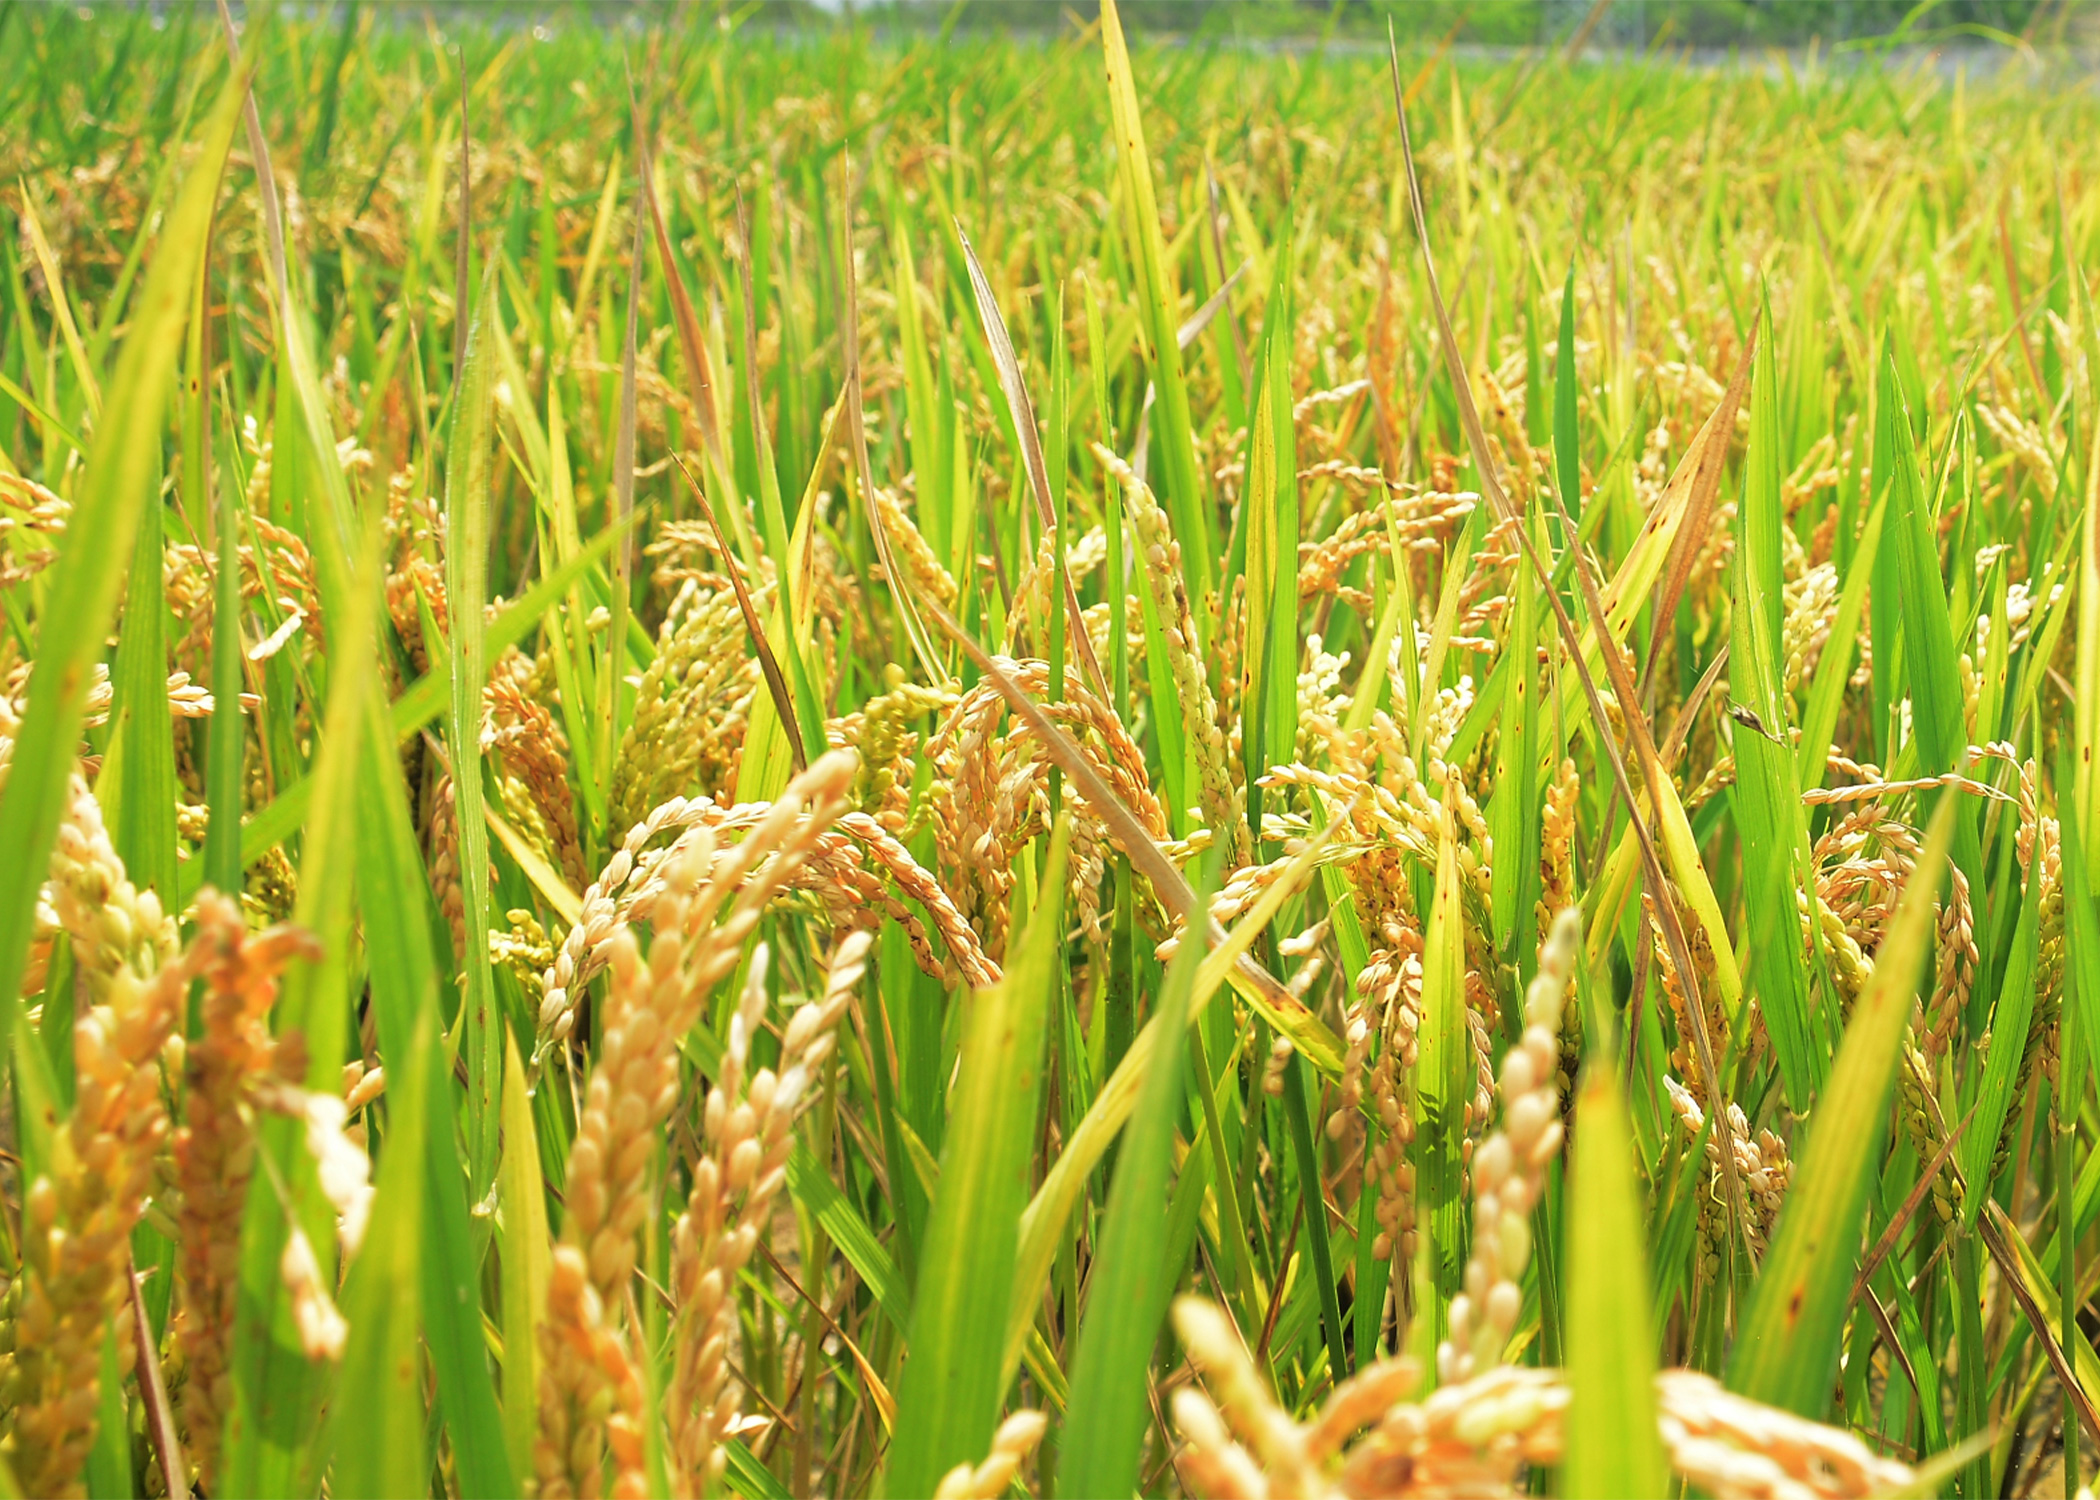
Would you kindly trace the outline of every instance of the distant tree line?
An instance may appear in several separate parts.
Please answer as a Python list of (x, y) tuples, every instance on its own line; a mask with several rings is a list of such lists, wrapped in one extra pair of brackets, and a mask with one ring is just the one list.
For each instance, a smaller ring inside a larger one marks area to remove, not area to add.
[[(1766, 48), (1875, 41), (2100, 45), (2100, 3), (2091, 0), (1487, 0), (1118, 0), (1127, 27), (1141, 35), (1296, 44), (1331, 38), (1360, 42), (1385, 37), (1389, 23), (1404, 44), (1416, 46), (1442, 42), (1497, 47), (1562, 46), (1573, 40), (1605, 50)], [(370, 15), (384, 23), (420, 25), (425, 18), (486, 25), (498, 31), (533, 24), (680, 28), (727, 18), (773, 30), (830, 27), (846, 18), (911, 33), (1059, 33), (1095, 19), (1101, 0), (424, 0), (412, 6), (391, 0), (308, 0), (301, 10)], [(96, 11), (144, 9), (164, 14), (199, 0), (76, 0), (76, 5), (31, 5), (27, 17), (65, 23), (90, 20)], [(0, 17), (18, 8), (0, 0)]]
[[(1472, 44), (1526, 46), (1562, 43), (1587, 26), (1586, 41), (1611, 48), (1683, 45), (1705, 48), (1788, 46), (1901, 36), (1920, 41), (2004, 36), (2048, 45), (2080, 30), (2082, 0), (1946, 0), (1921, 8), (1915, 0), (1609, 0), (1599, 9), (1589, 0), (1120, 0), (1120, 11), (1131, 28), (1148, 33), (1259, 38), (1363, 37), (1384, 34), (1389, 19), (1405, 41), (1435, 41), (1447, 35)], [(1098, 0), (966, 0), (958, 12), (951, 0), (830, 0), (863, 15), (914, 26), (1054, 31), (1098, 12)]]

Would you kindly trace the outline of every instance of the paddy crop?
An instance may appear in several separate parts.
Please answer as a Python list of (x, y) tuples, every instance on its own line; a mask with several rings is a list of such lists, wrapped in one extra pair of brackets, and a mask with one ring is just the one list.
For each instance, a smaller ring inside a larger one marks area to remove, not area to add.
[(354, 7), (224, 28), (214, 11), (1, 9), (0, 270), (0, 1070), (0, 1488), (38, 1495), (846, 1495), (2073, 1494), (2100, 1438), (2094, 1327), (2100, 839), (2100, 341), (2084, 267), (2100, 243), (2099, 104), (2015, 47), (1953, 65), (1813, 53), (1714, 70), (1678, 58), (1158, 45), (1104, 6), (1053, 40), (762, 30), (727, 10), (515, 27)]

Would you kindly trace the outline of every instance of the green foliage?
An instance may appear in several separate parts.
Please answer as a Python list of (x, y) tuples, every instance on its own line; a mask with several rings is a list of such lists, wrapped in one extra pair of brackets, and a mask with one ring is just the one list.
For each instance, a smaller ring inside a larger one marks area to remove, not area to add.
[[(2092, 97), (2051, 83), (2085, 15), (2017, 0), (1239, 5), (1130, 0), (1094, 7), (696, 8), (613, 25), (354, 6), (276, 14), (232, 70), (209, 11), (0, 7), (0, 590), (0, 973), (8, 1170), (0, 1175), (0, 1494), (57, 1412), (93, 1418), (76, 1475), (92, 1494), (192, 1492), (495, 1495), (579, 1486), (701, 1494), (1206, 1494), (1251, 1465), (1274, 1492), (1331, 1489), (1440, 1413), (1467, 1413), (1448, 1449), (1514, 1493), (1734, 1493), (1681, 1438), (1685, 1402), (1749, 1398), (1865, 1443), (1888, 1489), (2031, 1492), (2100, 1395), (2089, 1339), (2100, 942), (2089, 851), (2100, 844), (2100, 469)], [(1561, 1035), (1524, 1035), (1544, 921), (1573, 906), (1583, 935)], [(212, 950), (203, 887), (239, 897), (249, 947)], [(182, 1171), (224, 1131), (227, 1210)], [(37, 1394), (65, 1310), (82, 1321), (67, 1381)], [(135, 1269), (148, 1340), (127, 1348), (114, 1313)], [(1677, 48), (1805, 44), (1727, 68)], [(227, 1282), (225, 1327), (204, 1321), (203, 1245)], [(1998, 47), (1919, 69), (1876, 51)], [(1423, 188), (1416, 230), (1390, 70)], [(106, 1251), (72, 1282), (54, 1245)]]
[(1602, 1497), (1659, 1495), (1666, 1487), (1664, 1458), (1656, 1434), (1653, 1328), (1642, 1205), (1635, 1174), (1636, 1146), (1624, 1098), (1608, 1055), (1585, 1073), (1576, 1112), (1577, 1143), (1569, 1208), (1568, 1350), (1571, 1391), (1566, 1494)]
[[(1172, 1283), (1155, 1227), (1158, 1206), (1166, 1197), (1182, 1083), (1182, 1051), (1170, 1047), (1148, 1072), (1121, 1151), (1105, 1211), (1099, 1251), (1073, 1365), (1073, 1399), (1064, 1434), (1065, 1457), (1059, 1476), (1060, 1493), (1072, 1496), (1123, 1495), (1136, 1487), (1145, 1426), (1145, 1386)], [(1201, 951), (1196, 944), (1186, 944), (1169, 969), (1156, 1012), (1166, 1036), (1182, 1032)]]
[(1730, 1384), (1748, 1395), (1815, 1417), (1826, 1409), (1848, 1310), (1857, 1252), (1854, 1238), (1880, 1167), (1882, 1137), (1904, 1034), (1929, 940), (1931, 914), (1952, 836), (1955, 811), (1950, 801), (1937, 814), (1904, 892), (1869, 985), (1854, 1009), (1773, 1245), (1730, 1367)]
[(1030, 916), (1015, 962), (1001, 985), (978, 996), (958, 1052), (959, 1088), (954, 1100), (938, 1190), (934, 1196), (921, 1278), (915, 1290), (910, 1343), (899, 1392), (899, 1435), (889, 1455), (888, 1491), (898, 1497), (930, 1493), (953, 1463), (973, 1461), (987, 1446), (1000, 1409), (1001, 1311), (1010, 1299), (1019, 1219), (1026, 1200), (1036, 1103), (1043, 1076), (1047, 1018), (1064, 979), (1058, 950), (1070, 829), (1061, 824), (1041, 877), (1049, 896)]

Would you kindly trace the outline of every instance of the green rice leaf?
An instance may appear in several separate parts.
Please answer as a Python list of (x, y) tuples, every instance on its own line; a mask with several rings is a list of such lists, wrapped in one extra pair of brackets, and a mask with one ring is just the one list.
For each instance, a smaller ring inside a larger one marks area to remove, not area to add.
[(89, 1500), (127, 1500), (133, 1491), (128, 1411), (114, 1330), (105, 1329), (101, 1340), (98, 1407), (94, 1442), (88, 1456), (85, 1475)]
[[(2037, 865), (2024, 872), (2024, 895), (2003, 970), (1997, 1000), (1991, 1011), (1980, 1090), (1974, 1104), (1975, 1116), (1960, 1146), (1960, 1159), (1967, 1187), (1961, 1203), (1962, 1228), (1973, 1229), (1981, 1203), (1990, 1196), (1993, 1163), (2022, 1081), (2021, 1074), (2030, 1046), (2030, 1026), (2036, 999), (2042, 876)], [(2034, 852), (2038, 861), (2042, 852), (2038, 840)], [(2067, 912), (2066, 933), (2071, 923)]]
[[(1885, 343), (1875, 453), (1876, 476), (1886, 474), (1889, 487), (1889, 542), (1878, 561), (1876, 597), (1887, 591), (1900, 600), (1903, 682), (1911, 703), (1910, 718), (1919, 774), (1939, 775), (1957, 768), (1968, 746), (1960, 668), (1936, 538), (1935, 520), (1920, 472), (1914, 432), (1892, 341)], [(1957, 816), (1952, 855), (1976, 892), (1986, 892), (1974, 821), (1965, 807)], [(1927, 802), (1944, 797), (1964, 800), (1954, 793), (1928, 793)]]
[(446, 739), (452, 779), (465, 950), (459, 957), (466, 1025), (463, 1048), (468, 1086), (466, 1120), (469, 1179), (476, 1198), (487, 1192), (496, 1171), (501, 1044), (489, 955), (488, 829), (485, 815), (481, 748), (486, 652), (483, 606), (487, 595), (493, 402), (491, 352), (497, 308), (493, 281), (485, 281), (473, 324), (465, 339), (466, 356), (454, 403), (445, 479), (447, 525), (446, 584), (449, 607), (449, 695)]
[[(1116, 1164), (1072, 1364), (1072, 1395), (1064, 1431), (1057, 1493), (1067, 1496), (1125, 1496), (1135, 1491), (1148, 1414), (1145, 1396), (1148, 1368), (1172, 1290), (1172, 1274), (1157, 1232), (1160, 1205), (1167, 1200), (1176, 1122), (1182, 1102), (1182, 1048), (1170, 1047), (1146, 1076)], [(1169, 1038), (1182, 1033), (1202, 948), (1185, 941), (1170, 967), (1154, 1013)]]
[[(2096, 771), (2096, 755), (2100, 755), (2100, 444), (2095, 444), (2086, 481), (2076, 579), (2078, 610), (2075, 665), (2077, 701), (2074, 735), (2076, 754), (2073, 804), (2086, 850), (2100, 850), (2100, 771)], [(2079, 280), (2080, 305), (2089, 324), (2092, 317), (2082, 276)], [(2088, 1038), (2100, 1043), (2100, 1030), (2088, 1030)]]
[[(1088, 1178), (1134, 1111), (1145, 1080), (1172, 1039), (1155, 1014), (1133, 1040), (1121, 1063), (1103, 1085), (1022, 1215), (1014, 1299), (1008, 1313), (1005, 1368), (1017, 1365), (1025, 1336), (1033, 1324), (1037, 1302), (1061, 1236), (1086, 1187)], [(1231, 930), (1226, 939), (1206, 955), (1194, 981), (1188, 1012), (1192, 1024), (1221, 986), (1232, 981), (1243, 999), (1252, 994), (1236, 966), (1286, 902), (1310, 876), (1322, 848), (1331, 840), (1339, 824), (1339, 818), (1300, 851)]]
[(899, 1276), (889, 1254), (861, 1214), (830, 1179), (804, 1142), (798, 1142), (788, 1159), (786, 1184), (792, 1196), (820, 1223), (872, 1293), (886, 1315), (900, 1332), (909, 1332), (911, 1304), (910, 1290)]
[(1727, 1384), (1744, 1395), (1820, 1420), (1828, 1405), (1866, 1221), (1866, 1207), (1881, 1168), (1881, 1151), (1900, 1050), (1934, 924), (1934, 906), (1953, 834), (1954, 811), (1950, 799), (1937, 810), (1876, 959), (1872, 977), (1857, 1002), (1817, 1109), (1728, 1369)]
[(1243, 739), (1249, 825), (1259, 839), (1263, 789), (1257, 784), (1274, 762), (1287, 761), (1295, 754), (1297, 721), (1299, 504), (1295, 432), (1290, 381), (1292, 237), (1287, 231), (1276, 264), (1262, 347), (1254, 421), (1250, 433), (1244, 543), (1247, 586), (1245, 658), (1247, 674)]
[(898, 1423), (888, 1457), (886, 1491), (893, 1496), (930, 1495), (951, 1466), (983, 1458), (1002, 1405), (1002, 1335), (1012, 1295), (1020, 1215), (1027, 1202), (1036, 1103), (1042, 1082), (1047, 1024), (1060, 947), (1070, 823), (1059, 823), (1041, 883), (1043, 894), (1000, 984), (978, 995), (966, 1019), (938, 1189), (934, 1194), (924, 1253), (925, 1266), (914, 1296), (911, 1342), (898, 1385)]
[(1731, 629), (1730, 677), (1738, 783), (1731, 805), (1742, 846), (1749, 945), (1754, 979), (1789, 1101), (1797, 1111), (1805, 1111), (1824, 1073), (1822, 1056), (1813, 1043), (1808, 976), (1798, 935), (1795, 896), (1805, 864), (1806, 832), (1794, 782), (1794, 756), (1787, 742), (1791, 705), (1785, 691), (1782, 634), (1785, 580), (1781, 564), (1782, 502), (1778, 384), (1768, 308), (1764, 308), (1756, 351), (1743, 499), (1738, 513)]
[[(285, 1493), (318, 1482), (324, 1455), (314, 1451), (331, 1371), (305, 1359), (278, 1266), (288, 1234), (295, 1228), (307, 1235), (325, 1280), (335, 1271), (334, 1211), (319, 1189), (302, 1131), (294, 1120), (264, 1119), (257, 1133), (274, 1166), (252, 1178), (242, 1229), (241, 1298), (232, 1335), (233, 1404), (227, 1415), (220, 1485), (235, 1496)], [(273, 1019), (277, 1035), (300, 1032), (307, 1048), (306, 1087), (319, 1093), (338, 1090), (354, 973), (353, 879), (360, 851), (358, 785), (369, 757), (364, 742), (378, 688), (378, 665), (372, 643), (378, 589), (350, 591), (350, 608), (336, 616), (342, 623), (315, 768), (313, 810), (305, 826), (294, 920), (314, 935), (321, 955), (317, 961), (297, 961), (287, 970)], [(377, 565), (376, 529), (368, 560)]]
[(342, 1305), (350, 1330), (327, 1437), (333, 1454), (330, 1489), (346, 1495), (401, 1496), (424, 1494), (430, 1484), (419, 1343), (422, 1278), (419, 1267), (426, 1200), (427, 1140), (433, 1125), (428, 1109), (439, 1049), (435, 1016), (426, 1011), (400, 1064), (389, 1119), (389, 1149), (381, 1166), (367, 1240), (345, 1283)]
[(245, 682), (239, 550), (244, 524), (242, 498), (222, 474), (213, 483), (210, 384), (208, 362), (209, 255), (199, 259), (186, 338), (185, 400), (182, 416), (183, 452), (182, 493), (193, 516), (215, 513), (217, 536), (211, 667), (214, 712), (207, 742), (206, 788), (210, 819), (201, 873), (205, 882), (228, 894), (242, 886), (240, 827), (244, 788), (245, 728), (239, 695)]
[[(1500, 704), (1495, 789), (1487, 812), (1495, 850), (1512, 852), (1510, 857), (1496, 858), (1491, 869), (1491, 921), (1505, 960), (1527, 973), (1533, 963), (1537, 945), (1536, 918), (1541, 821), (1538, 785), (1538, 689), (1536, 653), (1538, 594), (1530, 579), (1516, 583), (1505, 657), (1510, 664)], [(1536, 529), (1531, 512), (1520, 524)]]
[(1575, 1116), (1575, 1158), (1566, 1215), (1568, 1241), (1567, 1360), (1571, 1395), (1563, 1493), (1575, 1500), (1665, 1495), (1668, 1472), (1658, 1434), (1654, 1385), (1655, 1348), (1646, 1247), (1646, 1215), (1635, 1172), (1636, 1151), (1633, 1128), (1609, 1052), (1584, 1070)]
[[(2097, 901), (2090, 849), (2074, 818), (2068, 817), (2061, 820), (2064, 920), (2064, 942), (2066, 953), (2066, 1003), (2074, 1009), (2085, 1059), (2090, 1063), (2095, 1038), (2100, 1038), (2100, 905)], [(2100, 1162), (2100, 1156), (2088, 1155), (2088, 1167)], [(2059, 787), (2073, 779), (2059, 774)], [(2083, 1225), (2083, 1210), (2076, 1216)]]
[(733, 1438), (726, 1443), (727, 1467), (725, 1482), (731, 1491), (747, 1500), (791, 1500), (792, 1492), (785, 1486), (764, 1466), (741, 1440)]
[(235, 65), (203, 127), (197, 159), (177, 197), (120, 352), (62, 548), (47, 584), (23, 719), (0, 800), (0, 846), (11, 852), (0, 864), (0, 996), (19, 996), (35, 918), (35, 901), (57, 833), (95, 664), (99, 659), (142, 515), (157, 491), (163, 415), (182, 347), (181, 333), (208, 238), (214, 202), (253, 60)]
[[(550, 572), (512, 604), (500, 610), (485, 632), (484, 653), (499, 654), (524, 640), (567, 589), (605, 556), (633, 522), (609, 526), (573, 557)], [(298, 830), (308, 815), (315, 789), (310, 777), (292, 784), (242, 825), (241, 859), (250, 864)], [(397, 740), (407, 738), (446, 710), (449, 684), (446, 673), (435, 671), (420, 678), (397, 698), (390, 709), (391, 732)]]
[(1450, 1298), (1457, 1293), (1464, 1263), (1465, 1201), (1460, 1153), (1466, 1110), (1474, 1089), (1474, 1051), (1467, 1017), (1462, 903), (1452, 811), (1447, 801), (1441, 812), (1434, 892), (1423, 956), (1422, 1015), (1415, 1097), (1418, 1204), (1435, 1268), (1435, 1306), (1416, 1311), (1440, 1340)]
[(499, 1180), (503, 1216), (502, 1261), (502, 1325), (504, 1348), (502, 1375), (502, 1431), (512, 1474), (534, 1473), (533, 1451), (538, 1422), (539, 1325), (545, 1310), (552, 1245), (537, 1134), (516, 1038), (507, 1031), (502, 1106), (504, 1148)]
[(1580, 523), (1582, 516), (1581, 466), (1579, 443), (1579, 390), (1576, 371), (1575, 307), (1575, 269), (1571, 260), (1562, 296), (1554, 369), (1553, 446), (1556, 479), (1563, 508)]
[(1887, 504), (1885, 495), (1875, 503), (1862, 530), (1846, 572), (1836, 614), (1816, 672), (1798, 750), (1796, 781), (1804, 790), (1821, 785), (1854, 661), (1854, 647), (1862, 609), (1882, 540)]
[[(162, 507), (157, 498), (147, 504), (140, 519), (112, 682), (113, 698), (110, 742), (97, 790), (119, 854), (135, 884), (171, 902), (177, 889), (176, 806), (179, 790), (176, 778), (173, 717), (169, 705), (166, 615), (161, 574), (163, 538)], [(151, 478), (156, 497), (159, 489), (157, 462)], [(238, 703), (228, 706), (237, 717)]]
[(1136, 263), (1138, 304), (1157, 397), (1155, 447), (1165, 471), (1162, 497), (1182, 549), (1183, 569), (1193, 614), (1203, 631), (1213, 590), (1211, 529), (1204, 523), (1205, 489), (1197, 466), (1193, 425), (1179, 342), (1180, 294), (1162, 236), (1138, 93), (1115, 0), (1103, 0), (1100, 19), (1115, 151), (1127, 228)]
[[(426, 1198), (416, 1260), (422, 1286), (424, 1333), (462, 1486), (473, 1494), (499, 1496), (517, 1493), (483, 1333), (479, 1270), (487, 1235), (468, 1219), (469, 1163), (452, 1128), (454, 1104), (447, 1071), (428, 1076), (430, 1131), (426, 1138)], [(371, 997), (384, 1060), (410, 1054), (416, 1025), (440, 1025), (439, 978), (427, 894), (396, 758), (367, 755), (358, 781), (363, 834), (357, 850), (357, 880), (369, 954)], [(384, 738), (377, 702), (371, 703), (367, 734), (373, 741)], [(471, 1131), (472, 1095), (463, 1123)]]

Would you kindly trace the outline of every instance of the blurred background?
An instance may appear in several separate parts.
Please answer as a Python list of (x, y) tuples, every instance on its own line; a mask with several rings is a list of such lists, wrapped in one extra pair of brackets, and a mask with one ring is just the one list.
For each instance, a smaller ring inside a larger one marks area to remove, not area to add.
[[(1684, 49), (1705, 52), (1782, 47), (1862, 51), (1887, 47), (2100, 47), (2100, 5), (2091, 0), (1522, 0), (1129, 0), (1122, 8), (1127, 24), (1143, 34), (1273, 44), (1373, 42), (1391, 25), (1405, 41), (1496, 47), (1574, 46), (1612, 52)], [(431, 5), (387, 2), (402, 20), (480, 16), (493, 24), (559, 24), (563, 19), (601, 24), (658, 24), (684, 13), (721, 12), (744, 21), (781, 26), (829, 26), (846, 17), (879, 28), (956, 33), (996, 31), (1054, 34), (1081, 27), (1097, 15), (1098, 0), (752, 0), (740, 5), (716, 0), (597, 0), (593, 3), (539, 4), (481, 0)]]

